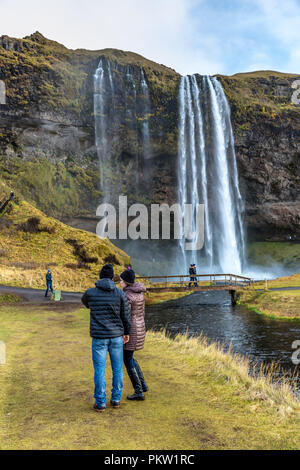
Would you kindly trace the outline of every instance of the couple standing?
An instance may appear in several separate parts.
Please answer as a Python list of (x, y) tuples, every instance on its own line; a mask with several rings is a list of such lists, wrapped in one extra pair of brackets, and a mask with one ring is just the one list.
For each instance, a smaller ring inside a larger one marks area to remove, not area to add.
[(130, 400), (145, 400), (144, 394), (148, 389), (139, 365), (133, 356), (134, 352), (143, 348), (146, 332), (144, 316), (145, 310), (144, 293), (146, 289), (142, 283), (135, 282), (135, 274), (133, 270), (128, 268), (120, 276), (120, 284), (123, 290), (117, 288), (113, 281), (114, 275), (112, 264), (105, 264), (100, 272), (100, 278), (95, 285), (96, 287), (87, 290), (82, 297), (83, 304), (90, 309), (90, 334), (92, 338), (92, 355), (94, 368), (95, 396), (96, 403), (93, 408), (97, 411), (104, 411), (106, 407), (105, 378), (105, 368), (107, 352), (109, 353), (113, 374), (113, 380), (110, 403), (115, 408), (119, 408), (123, 387), (123, 360), (130, 379), (134, 388), (134, 394), (126, 397)]

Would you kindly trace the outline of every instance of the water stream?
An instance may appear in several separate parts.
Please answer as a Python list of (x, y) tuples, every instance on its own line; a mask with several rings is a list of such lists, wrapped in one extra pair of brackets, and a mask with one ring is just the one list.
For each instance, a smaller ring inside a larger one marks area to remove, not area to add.
[(158, 330), (165, 328), (172, 335), (188, 331), (188, 335), (198, 335), (202, 334), (210, 340), (224, 345), (225, 351), (231, 343), (233, 351), (249, 357), (256, 364), (269, 364), (273, 361), (280, 364), (281, 368), (286, 371), (295, 371), (295, 366), (292, 362), (292, 355), (294, 351), (291, 346), (295, 340), (300, 340), (300, 322), (296, 322), (272, 319), (255, 313), (242, 306), (232, 306), (229, 293), (220, 291), (214, 292), (199, 292), (183, 298), (165, 303), (147, 307), (146, 318), (147, 328)]

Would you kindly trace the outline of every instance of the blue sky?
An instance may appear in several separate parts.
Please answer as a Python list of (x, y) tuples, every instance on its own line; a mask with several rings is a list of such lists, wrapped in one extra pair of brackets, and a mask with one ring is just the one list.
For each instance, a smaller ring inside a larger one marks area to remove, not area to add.
[(22, 37), (38, 30), (46, 36), (64, 44), (71, 48), (101, 49), (110, 47), (137, 52), (148, 58), (171, 67), (183, 74), (199, 73), (204, 74), (231, 74), (255, 70), (269, 69), (300, 74), (300, 0), (131, 0), (52, 0), (51, 3), (38, 0), (0, 0), (0, 33), (16, 37)]

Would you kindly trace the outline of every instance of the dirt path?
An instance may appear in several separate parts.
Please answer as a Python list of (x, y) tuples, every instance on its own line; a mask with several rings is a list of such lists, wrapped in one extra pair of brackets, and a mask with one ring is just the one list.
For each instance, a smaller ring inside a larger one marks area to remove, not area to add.
[[(0, 285), (0, 294), (14, 294), (22, 297), (25, 301), (33, 303), (43, 304), (47, 305), (49, 303), (53, 304), (49, 295), (46, 299), (44, 295), (46, 290), (25, 288), (10, 286)], [(84, 293), (72, 292), (62, 292), (62, 301), (58, 303), (74, 303), (81, 304), (81, 298)], [(290, 290), (299, 290), (300, 288), (296, 286), (291, 287), (273, 288), (268, 289), (271, 291)], [(257, 291), (262, 291), (265, 289), (257, 289)]]
[(58, 311), (65, 312), (71, 311), (82, 307), (81, 298), (83, 293), (62, 292), (62, 300), (55, 302), (51, 300), (50, 293), (46, 299), (45, 294), (45, 290), (24, 288), (19, 287), (9, 286), (0, 285), (0, 294), (12, 294), (16, 295), (20, 297), (24, 300), (23, 306), (29, 308), (33, 306), (37, 306), (52, 310)]

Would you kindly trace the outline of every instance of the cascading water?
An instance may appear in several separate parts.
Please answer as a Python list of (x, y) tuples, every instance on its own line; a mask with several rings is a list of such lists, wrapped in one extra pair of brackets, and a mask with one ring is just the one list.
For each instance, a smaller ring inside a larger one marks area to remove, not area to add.
[[(138, 170), (139, 166), (139, 162), (138, 139), (137, 108), (137, 89), (133, 74), (133, 69), (129, 64), (126, 69), (126, 85), (125, 92), (126, 112), (125, 123), (131, 125), (132, 130), (130, 134), (130, 137), (135, 156), (135, 165)], [(137, 186), (139, 183), (139, 171), (136, 171), (136, 175), (135, 182)]]
[(143, 113), (145, 117), (142, 124), (142, 129), (143, 151), (143, 159), (149, 159), (151, 154), (150, 149), (151, 149), (150, 144), (150, 132), (149, 125), (150, 103), (150, 96), (148, 86), (145, 77), (144, 72), (142, 67), (140, 68), (141, 82), (141, 87), (143, 98)]
[(182, 77), (179, 93), (179, 141), (178, 149), (179, 199), (182, 209), (186, 203), (192, 204), (194, 217), (196, 204), (204, 204), (205, 218), (204, 248), (199, 252), (193, 252), (185, 251), (185, 239), (179, 240), (184, 264), (194, 262), (203, 268), (225, 272), (241, 273), (244, 260), (244, 235), (242, 219), (243, 205), (239, 187), (233, 135), (230, 118), (230, 109), (221, 84), (215, 77), (202, 76), (200, 84), (195, 75)]
[[(100, 169), (100, 179), (104, 202), (114, 202), (121, 192), (122, 180), (136, 184), (136, 190), (139, 183), (140, 168), (144, 169), (144, 178), (149, 171), (151, 155), (150, 127), (149, 120), (151, 109), (150, 95), (144, 70), (142, 67), (138, 68), (130, 65), (124, 66), (117, 63), (111, 63), (108, 58), (102, 57), (94, 76), (94, 106), (95, 128), (95, 140)], [(128, 164), (122, 166), (123, 155), (131, 160)], [(133, 162), (135, 166), (135, 171), (130, 171), (130, 166)], [(134, 174), (135, 181), (130, 180)], [(117, 179), (120, 184), (115, 184)]]
[(104, 199), (105, 201), (109, 200), (109, 195), (110, 189), (107, 183), (107, 179), (104, 174), (105, 168), (109, 162), (110, 158), (110, 148), (108, 140), (108, 133), (109, 115), (114, 103), (114, 87), (111, 72), (110, 63), (101, 59), (100, 60), (99, 64), (94, 76), (94, 107), (95, 129), (95, 140), (100, 169), (100, 178), (101, 188), (104, 194)]

